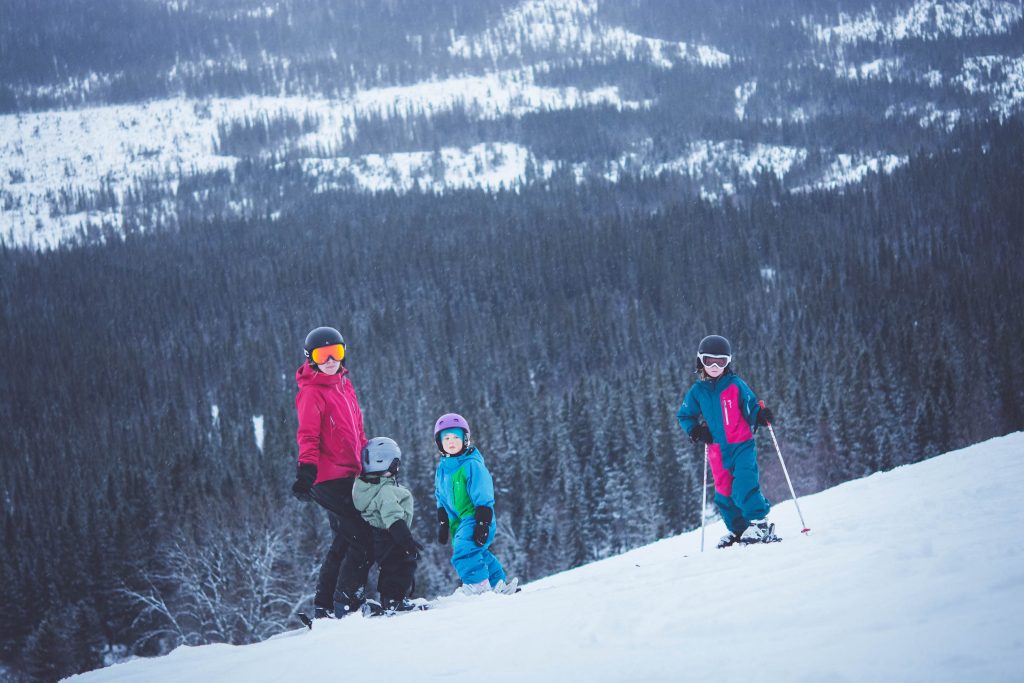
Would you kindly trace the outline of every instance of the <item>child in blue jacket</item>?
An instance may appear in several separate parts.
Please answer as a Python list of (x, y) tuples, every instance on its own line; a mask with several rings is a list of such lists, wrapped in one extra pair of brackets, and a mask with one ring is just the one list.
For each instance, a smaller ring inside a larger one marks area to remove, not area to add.
[(489, 549), (496, 533), (493, 480), (478, 449), (471, 445), (469, 424), (462, 416), (452, 413), (441, 416), (435, 423), (434, 438), (441, 455), (435, 477), (435, 492), (438, 522), (438, 542), (444, 544), (451, 535), (453, 550), (451, 562), (462, 581), (462, 593), (471, 595), (493, 590), (500, 593), (513, 593), (517, 591), (518, 578), (505, 583), (506, 575), (500, 562)]
[(677, 415), (680, 424), (693, 442), (705, 444), (713, 475), (715, 490), (714, 501), (730, 533), (719, 541), (718, 547), (723, 548), (735, 543), (770, 542), (781, 540), (774, 534), (774, 525), (766, 520), (771, 505), (761, 493), (754, 435), (758, 427), (767, 425), (774, 418), (770, 410), (759, 406), (757, 397), (744, 381), (731, 371), (732, 352), (729, 340), (717, 335), (709, 335), (700, 342), (697, 354), (697, 372), (700, 378), (687, 393)]

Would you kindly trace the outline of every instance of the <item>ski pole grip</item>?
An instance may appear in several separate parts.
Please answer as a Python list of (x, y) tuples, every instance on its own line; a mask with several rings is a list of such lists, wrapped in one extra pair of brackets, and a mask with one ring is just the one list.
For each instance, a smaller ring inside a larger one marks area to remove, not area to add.
[[(762, 399), (759, 400), (759, 405), (761, 409), (764, 409), (765, 407), (765, 401)], [(770, 426), (771, 424), (770, 422), (766, 423)]]

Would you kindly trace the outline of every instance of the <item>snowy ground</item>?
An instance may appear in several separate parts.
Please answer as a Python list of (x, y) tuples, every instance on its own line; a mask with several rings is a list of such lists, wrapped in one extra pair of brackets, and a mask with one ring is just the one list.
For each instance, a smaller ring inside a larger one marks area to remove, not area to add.
[(803, 537), (793, 502), (779, 503), (772, 515), (785, 542), (768, 546), (714, 550), (714, 542), (724, 530), (719, 522), (708, 529), (706, 552), (700, 553), (700, 529), (530, 584), (518, 595), (451, 599), (432, 611), (367, 621), (361, 617), (319, 624), (314, 631), (297, 630), (256, 645), (180, 648), (163, 658), (130, 662), (73, 678), (77, 681), (191, 681), (375, 680), (384, 672), (390, 680), (485, 679), (489, 681), (797, 681), (802, 682), (1021, 681), (1024, 674), (1024, 550), (1015, 535), (1024, 520), (1019, 498), (1024, 482), (1024, 433), (1017, 433), (854, 482), (800, 500), (811, 534)]

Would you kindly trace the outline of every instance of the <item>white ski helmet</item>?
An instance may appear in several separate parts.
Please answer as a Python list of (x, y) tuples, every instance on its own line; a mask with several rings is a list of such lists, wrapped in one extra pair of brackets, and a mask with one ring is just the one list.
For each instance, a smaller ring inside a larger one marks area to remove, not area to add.
[(387, 437), (374, 437), (368, 441), (362, 450), (362, 465), (364, 474), (375, 474), (390, 471), (396, 475), (401, 461), (401, 450), (395, 441)]

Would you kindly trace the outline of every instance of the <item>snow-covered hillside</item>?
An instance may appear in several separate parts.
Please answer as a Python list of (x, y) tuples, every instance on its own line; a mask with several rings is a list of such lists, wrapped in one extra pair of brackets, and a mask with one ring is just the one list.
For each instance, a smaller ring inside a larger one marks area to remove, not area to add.
[[(714, 550), (721, 523), (708, 527), (706, 552), (700, 553), (700, 529), (530, 584), (518, 595), (449, 599), (433, 610), (374, 621), (357, 617), (319, 624), (311, 633), (301, 628), (256, 645), (180, 648), (164, 658), (135, 661), (72, 678), (76, 681), (191, 681), (378, 680), (444, 680), (481, 677), (489, 681), (894, 681), (1020, 681), (1024, 660), (1024, 553), (1015, 535), (1024, 520), (1019, 498), (1024, 482), (1024, 433), (1016, 433), (843, 485), (800, 500), (811, 534), (803, 537), (792, 501), (778, 503), (772, 515), (785, 542), (769, 546)], [(761, 466), (779, 466), (766, 452)]]
[[(786, 23), (805, 38), (771, 48), (790, 51), (783, 67), (759, 64), (767, 55), (739, 54), (736, 39), (710, 18), (707, 29), (732, 44), (700, 39), (701, 25), (665, 27), (667, 34), (698, 36), (686, 41), (643, 35), (614, 4), (595, 0), (526, 0), (511, 4), (478, 31), (446, 33), (430, 41), (443, 56), (435, 76), (393, 86), (367, 78), (330, 96), (284, 87), (263, 90), (281, 95), (188, 97), (179, 77), (191, 67), (176, 60), (167, 91), (181, 96), (116, 104), (86, 98), (114, 76), (94, 73), (68, 86), (90, 104), (71, 110), (44, 110), (0, 115), (0, 237), (6, 244), (46, 248), (71, 241), (84, 227), (171, 224), (192, 207), (247, 216), (280, 209), (254, 206), (244, 187), (218, 203), (202, 185), (213, 174), (221, 187), (234, 184), (237, 164), (266, 163), (275, 171), (298, 169), (314, 193), (342, 189), (370, 192), (518, 188), (570, 170), (579, 183), (659, 175), (683, 176), (707, 198), (720, 198), (757, 184), (758, 174), (771, 172), (788, 189), (836, 188), (862, 180), (867, 172), (890, 172), (907, 161), (906, 151), (883, 139), (858, 147), (849, 141), (784, 143), (787, 129), (800, 130), (823, 117), (853, 116), (853, 127), (904, 121), (938, 136), (974, 116), (1007, 118), (1024, 107), (1024, 60), (1013, 40), (1024, 14), (1020, 0), (917, 0), (867, 12), (796, 18), (783, 14), (753, 29), (762, 38)], [(602, 125), (616, 129), (599, 155), (565, 157), (519, 132), (519, 120), (569, 111), (579, 114), (566, 135), (602, 139)], [(254, 121), (306, 121), (301, 133), (284, 135), (256, 150), (218, 149), (226, 129)], [(449, 128), (428, 143), (382, 141), (381, 127), (397, 131), (414, 119), (429, 127), (446, 116), (461, 117), (464, 127), (480, 124), (477, 138), (448, 140)], [(964, 41), (948, 59), (913, 57), (895, 42), (911, 45), (939, 39)], [(887, 106), (860, 112), (858, 83), (906, 87), (905, 97), (886, 89)], [(817, 78), (828, 71), (850, 102), (836, 104)], [(265, 52), (269, 72), (288, 74), (288, 59)], [(716, 114), (729, 123), (718, 136), (704, 119)], [(254, 17), (273, 17), (275, 9), (257, 3), (248, 10)], [(343, 65), (332, 63), (321, 76), (326, 84)], [(408, 33), (405, 40), (421, 44), (424, 37)], [(701, 113), (663, 125), (690, 110)], [(171, 3), (175, 12), (189, 9), (186, 3)], [(13, 83), (11, 92), (24, 93), (25, 84)], [(624, 114), (609, 124), (608, 111)]]

